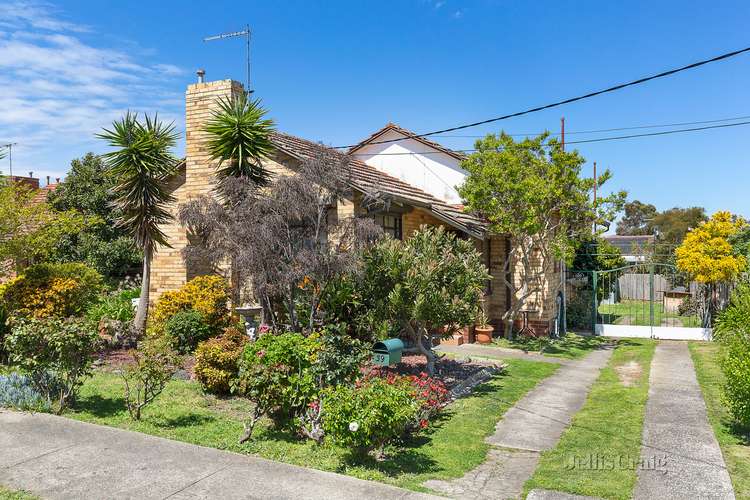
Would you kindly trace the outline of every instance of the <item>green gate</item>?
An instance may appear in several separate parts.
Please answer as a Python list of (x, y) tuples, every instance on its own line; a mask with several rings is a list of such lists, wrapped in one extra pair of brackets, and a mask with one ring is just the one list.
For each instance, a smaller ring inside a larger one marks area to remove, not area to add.
[(572, 317), (578, 324), (567, 323), (570, 329), (584, 328), (598, 335), (612, 336), (686, 339), (710, 339), (710, 330), (703, 328), (705, 312), (701, 310), (700, 287), (683, 274), (672, 264), (660, 262), (632, 262), (614, 269), (595, 271), (569, 271), (566, 286), (567, 298), (566, 305), (568, 318)]

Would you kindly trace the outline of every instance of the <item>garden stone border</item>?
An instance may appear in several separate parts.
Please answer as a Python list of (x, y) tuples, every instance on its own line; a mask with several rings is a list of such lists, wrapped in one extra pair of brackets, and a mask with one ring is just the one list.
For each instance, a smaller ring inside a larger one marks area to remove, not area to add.
[(478, 385), (485, 382), (497, 374), (503, 372), (507, 368), (507, 364), (498, 364), (496, 365), (487, 366), (458, 384), (450, 390), (450, 399), (454, 401), (460, 398), (470, 395), (474, 388)]

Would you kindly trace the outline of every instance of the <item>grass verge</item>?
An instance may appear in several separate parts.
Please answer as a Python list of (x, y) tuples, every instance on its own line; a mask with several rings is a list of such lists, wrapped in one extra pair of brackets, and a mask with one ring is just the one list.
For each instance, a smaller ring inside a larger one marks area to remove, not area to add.
[(721, 350), (720, 344), (704, 342), (691, 342), (689, 345), (698, 381), (701, 387), (707, 410), (709, 420), (721, 448), (725, 463), (729, 472), (737, 498), (750, 498), (750, 432), (736, 427), (721, 400), (721, 394), (724, 377), (719, 365)]
[(99, 372), (83, 385), (75, 411), (67, 412), (66, 416), (79, 420), (136, 431), (195, 444), (259, 456), (269, 459), (351, 475), (359, 478), (379, 481), (416, 490), (425, 490), (420, 484), (429, 479), (449, 479), (459, 477), (484, 461), (489, 447), (484, 441), (505, 411), (543, 379), (555, 371), (556, 365), (520, 360), (509, 360), (507, 371), (475, 389), (472, 395), (453, 403), (427, 433), (388, 451), (388, 458), (382, 461), (369, 460), (356, 461), (342, 448), (303, 441), (288, 433), (276, 431), (264, 421), (257, 427), (252, 441), (243, 445), (236, 444), (243, 428), (242, 423), (249, 409), (248, 403), (240, 399), (220, 399), (203, 394), (197, 383), (173, 380), (154, 403), (145, 409), (141, 422), (130, 421), (124, 406), (122, 381), (113, 373)]
[(0, 500), (39, 500), (39, 497), (35, 496), (24, 491), (12, 490), (0, 485)]
[(534, 352), (541, 353), (548, 356), (569, 359), (578, 359), (588, 354), (593, 350), (598, 348), (603, 344), (610, 343), (614, 340), (608, 338), (592, 336), (584, 336), (571, 333), (569, 333), (560, 339), (550, 341), (547, 337), (534, 338), (530, 337), (520, 337), (513, 340), (502, 338), (493, 339), (493, 344), (502, 347), (522, 350), (528, 352)]
[[(642, 428), (648, 391), (648, 381), (651, 362), (656, 342), (646, 339), (623, 339), (618, 344), (609, 362), (593, 385), (585, 405), (574, 417), (571, 424), (555, 448), (543, 453), (538, 467), (524, 487), (525, 493), (535, 488), (541, 488), (609, 499), (630, 499), (636, 482), (636, 470), (628, 464), (639, 459), (641, 452)], [(593, 463), (598, 458), (599, 466)]]

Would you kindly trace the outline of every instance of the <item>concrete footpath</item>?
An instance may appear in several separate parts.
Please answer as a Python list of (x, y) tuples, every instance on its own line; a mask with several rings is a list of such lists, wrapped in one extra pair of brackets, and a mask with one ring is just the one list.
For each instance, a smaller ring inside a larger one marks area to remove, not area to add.
[(635, 500), (696, 498), (705, 499), (735, 499), (733, 488), (720, 448), (707, 418), (705, 404), (686, 342), (661, 341), (657, 347), (651, 366), (649, 394), (644, 422), (641, 459), (645, 465), (638, 470), (638, 481), (634, 494)]
[[(425, 486), (453, 497), (465, 499), (503, 499), (519, 497), (525, 482), (530, 478), (537, 466), (542, 451), (553, 448), (575, 415), (586, 401), (590, 388), (611, 356), (612, 348), (605, 348), (593, 352), (580, 360), (566, 362), (552, 375), (540, 383), (506, 412), (497, 425), (495, 433), (486, 440), (493, 446), (486, 461), (480, 466), (454, 481), (427, 481)], [(487, 355), (492, 354), (487, 346)]]
[(0, 484), (10, 488), (27, 490), (44, 498), (55, 499), (189, 499), (210, 498), (233, 499), (340, 499), (363, 498), (396, 499), (425, 499), (433, 497), (378, 483), (360, 480), (350, 477), (174, 441), (127, 431), (85, 423), (45, 414), (32, 414), (2, 411), (0, 415)]

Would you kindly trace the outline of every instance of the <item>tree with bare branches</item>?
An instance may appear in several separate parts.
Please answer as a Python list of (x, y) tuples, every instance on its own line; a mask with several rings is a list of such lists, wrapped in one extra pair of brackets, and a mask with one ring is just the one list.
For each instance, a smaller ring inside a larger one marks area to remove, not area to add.
[(322, 295), (335, 278), (353, 270), (359, 265), (358, 250), (380, 233), (370, 218), (351, 217), (339, 218), (336, 209), (338, 203), (351, 193), (348, 182), (349, 170), (347, 158), (322, 148), (315, 156), (302, 163), (293, 175), (280, 176), (267, 187), (262, 188), (248, 178), (226, 178), (222, 187), (224, 202), (209, 196), (200, 197), (179, 206), (179, 221), (188, 228), (192, 243), (185, 248), (183, 255), (188, 262), (212, 265), (218, 271), (223, 263), (231, 260), (239, 281), (264, 308), (264, 321), (276, 327), (285, 327), (295, 331), (314, 328), (321, 315), (320, 302)]

